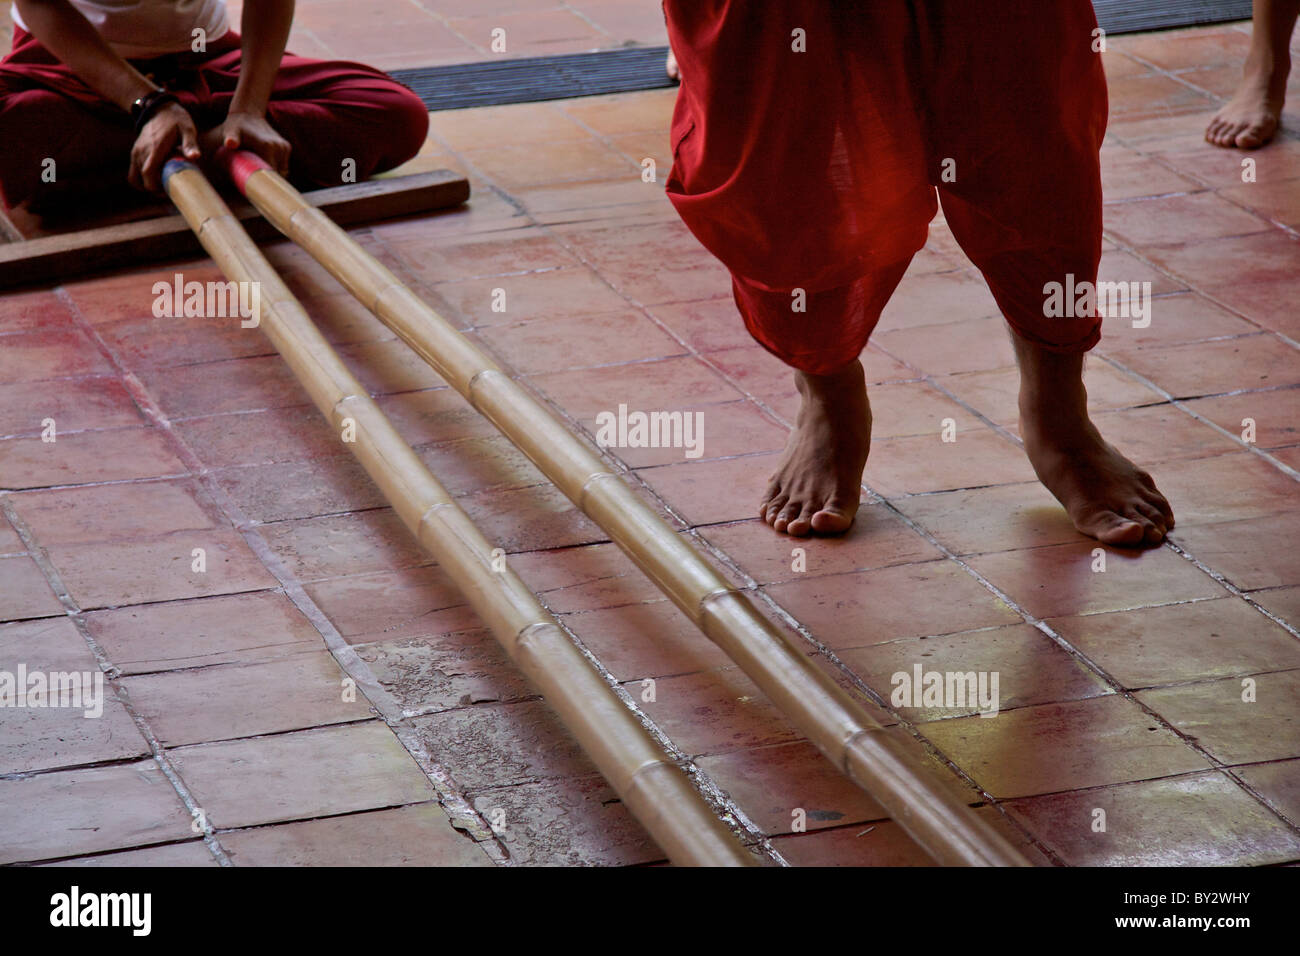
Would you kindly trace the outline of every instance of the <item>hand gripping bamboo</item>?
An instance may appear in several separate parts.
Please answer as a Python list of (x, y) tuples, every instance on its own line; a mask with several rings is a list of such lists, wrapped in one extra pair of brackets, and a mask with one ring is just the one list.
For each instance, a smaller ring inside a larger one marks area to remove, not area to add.
[(188, 163), (173, 159), (164, 170), (164, 185), (171, 199), (229, 280), (260, 283), (260, 326), (326, 418), (341, 432), (350, 418), (355, 440), (348, 445), (408, 528), (450, 576), (510, 656), (551, 705), (615, 791), (674, 863), (693, 865), (756, 865), (757, 861), (708, 806), (690, 782), (512, 570), (494, 570), (493, 549), (396, 430), (349, 371), (201, 173)]
[(232, 180), (264, 217), (316, 259), (363, 304), (401, 338), (525, 454), (578, 508), (595, 521), (699, 628), (724, 651), (836, 766), (872, 795), (940, 864), (1029, 866), (1023, 855), (943, 786), (926, 762), (919, 743), (887, 732), (851, 696), (795, 647), (576, 437), (459, 332), (253, 154), (241, 151), (222, 155)]

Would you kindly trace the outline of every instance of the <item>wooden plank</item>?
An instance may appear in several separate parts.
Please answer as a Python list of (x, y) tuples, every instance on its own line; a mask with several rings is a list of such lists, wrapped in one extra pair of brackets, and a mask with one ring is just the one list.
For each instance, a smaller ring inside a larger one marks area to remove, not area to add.
[[(202, 255), (202, 248), (182, 217), (176, 214), (151, 219), (16, 242), (0, 244), (0, 288), (58, 280), (106, 269)], [(311, 204), (324, 210), (340, 227), (460, 205), (469, 198), (469, 185), (464, 176), (446, 169), (322, 189), (304, 194)], [(256, 242), (279, 238), (279, 232), (246, 203), (232, 210)]]

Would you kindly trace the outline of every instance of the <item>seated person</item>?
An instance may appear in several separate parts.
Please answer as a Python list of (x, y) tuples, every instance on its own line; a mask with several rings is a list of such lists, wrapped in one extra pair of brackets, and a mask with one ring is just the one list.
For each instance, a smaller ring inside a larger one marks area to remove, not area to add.
[(357, 63), (314, 60), (284, 53), (294, 10), (293, 0), (260, 0), (244, 4), (239, 34), (230, 28), (224, 0), (15, 0), (13, 50), (0, 61), (0, 192), (7, 209), (28, 201), (95, 193), (129, 183), (139, 189), (159, 191), (163, 164), (178, 150), (196, 162), (223, 145), (249, 149), (301, 187), (337, 186), (397, 166), (416, 154), (427, 134), (428, 114), (416, 95), (380, 71)]

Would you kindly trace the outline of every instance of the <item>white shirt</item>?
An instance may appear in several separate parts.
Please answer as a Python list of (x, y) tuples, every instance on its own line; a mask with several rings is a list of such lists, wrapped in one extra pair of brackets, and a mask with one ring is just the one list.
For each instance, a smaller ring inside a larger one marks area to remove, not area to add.
[[(195, 39), (193, 30), (203, 29), (205, 42), (210, 43), (225, 35), (230, 29), (225, 0), (70, 0), (73, 7), (83, 14), (115, 52), (125, 58), (139, 59), (192, 50)], [(15, 24), (29, 32), (14, 3), (11, 17)]]

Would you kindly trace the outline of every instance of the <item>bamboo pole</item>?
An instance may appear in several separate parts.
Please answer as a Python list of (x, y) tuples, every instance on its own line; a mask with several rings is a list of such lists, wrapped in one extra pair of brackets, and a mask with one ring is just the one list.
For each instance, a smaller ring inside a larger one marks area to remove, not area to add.
[(164, 169), (165, 189), (204, 247), (230, 280), (260, 284), (260, 326), (333, 427), (356, 438), (347, 444), (405, 524), (445, 570), (514, 661), (545, 698), (627, 806), (674, 863), (689, 865), (757, 865), (756, 861), (693, 788), (689, 781), (512, 569), (495, 564), (492, 547), (399, 434), (319, 332), (295, 298), (197, 168), (174, 159)]
[(449, 323), (410, 290), (255, 155), (240, 150), (221, 157), (234, 183), (268, 221), (310, 254), (506, 436), (584, 513), (594, 520), (689, 618), (716, 643), (833, 763), (873, 796), (935, 860), (946, 865), (1031, 865), (1019, 851), (943, 787), (916, 742), (887, 733), (862, 706), (789, 641), (601, 461), (584, 444)]

